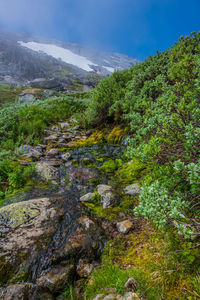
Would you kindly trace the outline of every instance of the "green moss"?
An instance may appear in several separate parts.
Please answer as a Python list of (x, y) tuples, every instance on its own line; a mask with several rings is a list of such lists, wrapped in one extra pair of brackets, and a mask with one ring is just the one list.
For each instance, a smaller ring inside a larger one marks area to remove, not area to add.
[(123, 160), (119, 159), (114, 160), (110, 159), (104, 163), (99, 169), (100, 169), (107, 173), (112, 173), (118, 168), (122, 165), (122, 161)]
[(115, 180), (122, 183), (123, 185), (130, 184), (132, 183), (141, 181), (144, 176), (145, 175), (149, 172), (150, 168), (150, 166), (148, 166), (138, 160), (134, 158), (133, 158), (131, 162), (126, 163), (119, 168), (115, 174)]
[(101, 205), (99, 205), (92, 203), (84, 203), (85, 206), (90, 209), (91, 213), (92, 213), (97, 216), (101, 218), (103, 218), (107, 220), (112, 220), (117, 218), (118, 217), (119, 209), (117, 208), (109, 208), (103, 209)]
[(97, 130), (92, 133), (87, 139), (79, 139), (78, 141), (74, 142), (73, 141), (73, 146), (76, 147), (88, 147), (92, 145), (97, 144), (103, 143), (105, 134), (105, 129), (103, 130)]
[(21, 225), (27, 221), (39, 215), (39, 212), (37, 206), (34, 204), (27, 203), (25, 202), (20, 202), (22, 203), (17, 203), (9, 205), (0, 209), (0, 214), (1, 212), (2, 216), (8, 217), (11, 221), (10, 226), (13, 228), (15, 228)]
[(107, 137), (107, 142), (110, 144), (120, 144), (121, 141), (123, 137), (127, 134), (128, 130), (127, 126), (126, 128), (123, 128), (119, 126), (118, 127), (114, 127), (112, 131), (111, 131)]

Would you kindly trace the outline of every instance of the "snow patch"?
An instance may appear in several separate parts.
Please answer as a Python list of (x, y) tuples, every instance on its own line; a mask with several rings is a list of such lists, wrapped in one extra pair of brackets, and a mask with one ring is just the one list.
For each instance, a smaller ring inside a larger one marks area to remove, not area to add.
[(34, 51), (40, 52), (41, 51), (48, 55), (52, 56), (57, 59), (61, 59), (63, 62), (77, 66), (77, 67), (89, 72), (90, 71), (95, 71), (91, 68), (92, 64), (94, 66), (98, 66), (86, 58), (82, 56), (75, 54), (71, 51), (67, 49), (51, 44), (45, 44), (34, 42), (28, 42), (26, 43), (22, 41), (18, 41), (18, 43), (22, 46), (30, 49)]
[(112, 67), (108, 67), (104, 66), (102, 67), (106, 69), (110, 72), (112, 73), (116, 70)]

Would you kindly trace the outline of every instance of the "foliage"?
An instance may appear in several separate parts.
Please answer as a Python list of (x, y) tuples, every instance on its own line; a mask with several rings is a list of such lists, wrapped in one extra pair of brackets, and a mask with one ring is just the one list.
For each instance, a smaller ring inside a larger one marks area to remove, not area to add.
[(1, 149), (0, 160), (0, 195), (1, 203), (3, 203), (3, 199), (9, 194), (22, 188), (28, 183), (34, 174), (34, 165), (23, 167), (16, 161), (17, 157), (17, 148), (25, 143), (28, 144), (36, 144), (40, 142), (44, 134), (44, 129), (58, 121), (66, 120), (70, 116), (81, 109), (84, 105), (84, 100), (72, 98), (66, 96), (42, 101), (37, 101), (36, 103), (22, 104), (12, 104), (4, 106), (0, 111), (0, 145)]
[(136, 214), (152, 220), (156, 226), (167, 230), (172, 224), (186, 236), (198, 237), (200, 230), (199, 224), (200, 217), (199, 213), (200, 201), (199, 195), (200, 189), (200, 175), (199, 168), (200, 154), (199, 150), (200, 142), (200, 32), (181, 38), (172, 48), (148, 58), (143, 63), (136, 65), (125, 71), (114, 74), (109, 78), (102, 80), (98, 87), (93, 91), (87, 110), (89, 124), (99, 124), (120, 121), (130, 128), (131, 137), (126, 155), (130, 160), (134, 157), (146, 164), (151, 162), (153, 171), (143, 181), (143, 186), (139, 206), (135, 210)]

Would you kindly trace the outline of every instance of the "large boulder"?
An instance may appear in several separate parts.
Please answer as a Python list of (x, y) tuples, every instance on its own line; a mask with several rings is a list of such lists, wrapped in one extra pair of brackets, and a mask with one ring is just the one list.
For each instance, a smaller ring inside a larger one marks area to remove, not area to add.
[[(96, 221), (84, 215), (83, 207), (78, 205), (78, 200), (74, 199), (72, 194), (71, 199), (65, 197), (39, 198), (13, 204), (0, 208), (0, 284), (6, 286), (0, 290), (1, 299), (29, 299), (33, 300), (38, 299), (55, 299), (55, 295), (65, 288), (68, 283), (73, 281), (79, 272), (82, 276), (91, 271), (92, 265), (100, 256), (102, 252), (106, 241), (102, 229)], [(80, 264), (81, 259), (86, 262), (85, 266)], [(13, 298), (15, 293), (22, 296), (17, 298)], [(31, 283), (28, 286), (27, 282)]]
[(103, 209), (113, 207), (117, 204), (118, 200), (117, 197), (114, 192), (111, 186), (103, 184), (101, 184), (97, 186), (97, 191), (98, 193), (101, 197), (101, 202)]
[(38, 78), (30, 82), (30, 86), (34, 88), (49, 89), (54, 89), (58, 90), (62, 89), (62, 85), (58, 79), (52, 78), (48, 79), (44, 78)]
[(23, 94), (19, 94), (18, 101), (20, 104), (24, 103), (28, 103), (33, 102), (39, 100), (35, 97), (36, 96), (30, 93), (21, 93)]
[(41, 198), (13, 204), (0, 208), (0, 263), (1, 267), (0, 274), (0, 283), (12, 282), (14, 283), (26, 279), (30, 276), (29, 272), (34, 260), (37, 256), (40, 249), (45, 249), (51, 239), (52, 235), (56, 232), (58, 224), (59, 217), (64, 214), (63, 208), (56, 204), (57, 199)]

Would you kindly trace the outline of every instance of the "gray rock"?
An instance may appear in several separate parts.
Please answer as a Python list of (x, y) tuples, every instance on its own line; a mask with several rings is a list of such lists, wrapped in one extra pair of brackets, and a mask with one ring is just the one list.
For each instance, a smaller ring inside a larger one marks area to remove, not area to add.
[(49, 136), (44, 138), (44, 142), (46, 143), (50, 141), (52, 141), (53, 142), (58, 140), (59, 136), (57, 134), (53, 134)]
[(92, 299), (95, 300), (101, 300), (105, 297), (104, 296), (103, 294), (98, 294), (98, 296), (97, 294), (95, 298)]
[(117, 203), (117, 198), (113, 191), (112, 192), (112, 187), (108, 185), (107, 185), (102, 184), (97, 186), (97, 190), (98, 194), (102, 197), (101, 200), (102, 207), (105, 209), (106, 208), (114, 207)]
[(41, 178), (42, 176), (42, 179), (47, 180), (55, 180), (59, 179), (59, 173), (58, 169), (49, 164), (47, 163), (49, 162), (38, 162), (36, 165), (36, 170), (38, 174), (39, 174)]
[(90, 202), (91, 200), (95, 195), (95, 193), (88, 193), (86, 194), (81, 197), (80, 196), (80, 201), (83, 202)]
[(134, 227), (133, 223), (129, 220), (127, 220), (117, 223), (117, 228), (119, 232), (124, 234), (128, 233), (131, 229), (135, 228)]
[(36, 101), (38, 99), (32, 94), (30, 94), (26, 93), (28, 94), (20, 94), (18, 98), (18, 102), (21, 104), (23, 103), (27, 103)]
[(54, 157), (58, 155), (59, 154), (59, 150), (57, 149), (49, 149), (51, 150), (47, 151), (46, 155), (49, 157)]
[(68, 151), (67, 153), (62, 154), (61, 156), (62, 160), (67, 161), (70, 159), (71, 155)]
[(110, 294), (106, 296), (102, 299), (105, 300), (116, 300), (117, 299), (117, 295), (113, 294)]
[(36, 282), (38, 286), (45, 288), (46, 288), (52, 292), (60, 291), (60, 290), (64, 289), (69, 281), (73, 275), (74, 271), (74, 265), (72, 264), (67, 264), (63, 266), (61, 265), (60, 265), (53, 267), (50, 271), (38, 278), (37, 282)]
[(64, 123), (60, 123), (61, 128), (64, 129), (69, 127), (71, 125), (67, 122), (62, 122)]
[(128, 292), (134, 291), (132, 292), (134, 292), (138, 290), (139, 289), (139, 285), (137, 281), (133, 278), (129, 278), (125, 284), (124, 289)]
[(124, 190), (125, 194), (127, 195), (136, 196), (140, 194), (141, 190), (139, 187), (140, 186), (136, 183), (125, 187)]
[(60, 128), (56, 126), (52, 126), (51, 130), (53, 130), (51, 131), (61, 132), (61, 129)]
[(30, 86), (34, 88), (51, 89), (58, 89), (62, 88), (62, 84), (57, 79), (53, 78), (49, 79), (43, 78), (38, 78), (30, 82)]
[(77, 266), (76, 270), (78, 275), (82, 278), (87, 278), (91, 273), (94, 268), (94, 265), (89, 263), (85, 263), (84, 260), (80, 259)]
[(32, 149), (33, 151), (33, 147), (29, 145), (25, 145), (27, 144), (20, 146), (18, 149), (18, 151), (24, 153), (25, 154), (31, 151)]
[(122, 300), (141, 300), (136, 293), (128, 292), (130, 293), (126, 293), (123, 297), (122, 295), (120, 298), (117, 299)]

